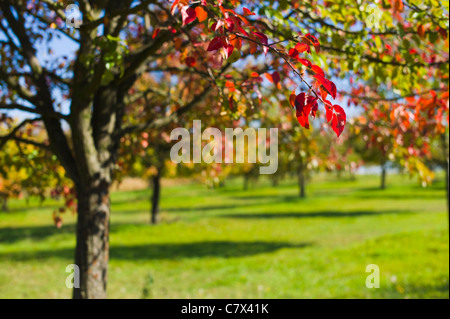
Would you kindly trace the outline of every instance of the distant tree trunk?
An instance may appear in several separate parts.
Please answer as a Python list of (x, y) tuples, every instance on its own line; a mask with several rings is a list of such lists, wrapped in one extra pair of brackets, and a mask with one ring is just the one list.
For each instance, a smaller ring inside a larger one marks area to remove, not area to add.
[(274, 177), (272, 180), (272, 185), (273, 187), (277, 187), (279, 185), (279, 181), (278, 177)]
[(349, 173), (350, 180), (354, 181), (355, 179), (356, 181), (356, 170), (355, 170), (351, 167), (350, 166)]
[(159, 220), (158, 215), (159, 211), (160, 195), (160, 181), (161, 177), (160, 170), (158, 170), (157, 174), (152, 177), (152, 187), (153, 189), (151, 201), (151, 224), (155, 225), (156, 224), (157, 224)]
[(78, 265), (80, 272), (80, 289), (74, 286), (73, 295), (73, 299), (101, 299), (106, 298), (107, 271), (109, 256), (109, 235), (110, 213), (109, 183), (99, 178), (94, 178), (87, 187), (78, 185), (77, 190), (78, 203), (77, 212), (77, 240), (75, 258), (75, 264)]
[(446, 191), (447, 205), (448, 217), (449, 229), (450, 227), (450, 222), (449, 201), (449, 154), (447, 142), (447, 137), (445, 133), (441, 135), (441, 143), (442, 151), (444, 156), (445, 162), (444, 168), (445, 172), (445, 181)]
[(4, 195), (6, 196), (2, 196), (2, 202), (1, 211), (4, 212), (8, 212), (9, 208), (8, 210), (8, 196)]
[(298, 170), (298, 178), (299, 190), (299, 194), (300, 198), (304, 198), (306, 197), (305, 190), (305, 185), (306, 181), (304, 171), (303, 165), (301, 163)]
[(250, 177), (249, 176), (248, 174), (244, 174), (243, 177), (243, 189), (244, 191), (248, 190)]
[(385, 189), (386, 187), (386, 164), (384, 161), (381, 166), (381, 182), (380, 187), (381, 189)]

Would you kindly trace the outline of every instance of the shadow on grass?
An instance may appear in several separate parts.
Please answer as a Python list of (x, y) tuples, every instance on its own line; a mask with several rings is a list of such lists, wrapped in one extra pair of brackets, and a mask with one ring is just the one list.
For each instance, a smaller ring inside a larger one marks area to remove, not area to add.
[(221, 215), (218, 217), (226, 218), (249, 219), (264, 219), (287, 218), (329, 218), (352, 217), (375, 216), (387, 214), (411, 214), (416, 212), (409, 210), (400, 211), (396, 210), (387, 210), (385, 211), (362, 211), (340, 212), (327, 211), (309, 212), (278, 213), (260, 213), (238, 214), (227, 214)]
[(46, 239), (46, 238), (62, 234), (75, 234), (75, 225), (65, 225), (59, 229), (52, 225), (49, 226), (22, 227), (8, 227), (0, 228), (0, 243), (12, 243), (17, 241), (26, 240), (33, 240), (33, 241)]
[(0, 217), (3, 215), (13, 214), (20, 213), (25, 213), (29, 211), (30, 209), (35, 210), (53, 210), (59, 208), (64, 204), (60, 203), (29, 203), (23, 202), (20, 206), (16, 206), (16, 204), (15, 203), (11, 205), (13, 207), (9, 207), (7, 211), (5, 213), (4, 211), (0, 212)]
[[(249, 195), (251, 196), (233, 197), (229, 197), (229, 200), (232, 204), (202, 205), (186, 207), (187, 206), (175, 207), (162, 207), (162, 211), (169, 212), (176, 212), (180, 213), (184, 212), (209, 211), (222, 210), (233, 209), (247, 207), (255, 207), (264, 205), (269, 204), (290, 202), (298, 200), (302, 200), (297, 196), (263, 195), (259, 196)], [(245, 202), (248, 200), (252, 201), (254, 202)]]
[(356, 193), (352, 195), (353, 198), (362, 199), (389, 199), (387, 200), (403, 199), (407, 200), (414, 199), (420, 200), (437, 199), (445, 199), (446, 197), (445, 193), (440, 194), (424, 192), (422, 193), (403, 193), (405, 194), (397, 193), (398, 194), (392, 193), (383, 193), (383, 190), (378, 192), (373, 192), (369, 195), (365, 194), (360, 194)]
[(192, 207), (172, 207), (162, 208), (162, 211), (169, 212), (176, 212), (181, 213), (185, 212), (210, 211), (220, 210), (233, 209), (239, 207), (247, 207), (254, 206), (258, 205), (256, 203), (238, 204), (237, 203), (232, 205), (231, 204), (217, 205), (196, 206)]
[[(304, 199), (299, 197), (299, 195), (278, 195), (262, 194), (260, 195), (252, 195), (244, 196), (246, 195), (232, 197), (233, 200), (257, 200), (255, 201), (265, 200), (264, 203), (285, 202), (290, 202), (301, 201)], [(252, 205), (258, 205), (258, 201), (256, 203)]]
[[(110, 249), (110, 260), (173, 260), (191, 258), (205, 258), (209, 257), (226, 258), (232, 258), (250, 256), (260, 254), (273, 252), (285, 248), (302, 248), (313, 245), (310, 243), (300, 243), (296, 244), (285, 242), (267, 242), (263, 241), (247, 242), (215, 241), (203, 241), (205, 242), (183, 243), (170, 243), (148, 244), (124, 246), (112, 246)], [(17, 261), (42, 260), (52, 258), (73, 259), (75, 248), (62, 248), (64, 249), (43, 250), (28, 252), (17, 252), (0, 254), (0, 260)]]
[[(220, 205), (208, 205), (202, 206), (184, 207), (166, 207), (163, 205), (161, 205), (161, 212), (176, 213), (188, 213), (195, 212), (216, 211), (221, 210), (234, 209), (239, 207), (243, 207), (258, 206), (254, 203), (252, 204), (242, 204), (226, 205), (228, 204)], [(134, 209), (114, 209), (113, 207), (112, 211), (113, 213), (130, 214), (139, 214), (146, 213), (150, 214), (150, 208)]]
[(126, 192), (121, 193), (119, 198), (117, 198), (115, 194), (111, 194), (111, 204), (112, 206), (117, 205), (128, 204), (143, 201), (149, 201), (150, 199), (150, 192), (146, 191), (140, 191), (143, 193), (140, 193), (136, 194), (136, 192), (132, 192), (133, 195), (129, 197), (123, 196)]

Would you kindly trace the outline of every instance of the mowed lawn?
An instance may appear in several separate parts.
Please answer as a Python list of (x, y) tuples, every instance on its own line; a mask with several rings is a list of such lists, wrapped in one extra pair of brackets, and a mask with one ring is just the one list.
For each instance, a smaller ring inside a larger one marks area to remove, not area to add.
[[(313, 179), (307, 187), (307, 199), (298, 199), (295, 181), (286, 180), (274, 188), (265, 180), (252, 185), (248, 191), (242, 191), (242, 180), (227, 181), (226, 187), (212, 190), (195, 183), (163, 188), (161, 224), (156, 226), (148, 225), (150, 190), (118, 192), (112, 194), (111, 242), (108, 293), (110, 298), (142, 298), (144, 289), (148, 298), (449, 298), (449, 238), (444, 183), (442, 176), (432, 187), (424, 189), (407, 176), (389, 176), (387, 190), (378, 190), (379, 178), (375, 176), (358, 176), (356, 180), (339, 180), (330, 176)], [(75, 216), (68, 214), (64, 216), (64, 225), (60, 230), (53, 226), (51, 214), (57, 203), (47, 200), (39, 206), (37, 200), (10, 202), (11, 212), (0, 214), (0, 298), (71, 298), (71, 290), (65, 287), (67, 265), (73, 263), (75, 239)], [(380, 270), (380, 289), (366, 289), (366, 266), (370, 264), (377, 264)]]

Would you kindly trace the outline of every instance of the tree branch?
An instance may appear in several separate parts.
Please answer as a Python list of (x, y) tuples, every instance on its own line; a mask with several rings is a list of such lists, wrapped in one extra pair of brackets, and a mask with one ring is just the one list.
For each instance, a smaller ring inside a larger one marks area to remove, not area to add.
[(0, 149), (3, 148), (3, 147), (7, 141), (13, 139), (17, 139), (16, 133), (22, 128), (26, 125), (37, 121), (41, 121), (43, 119), (41, 118), (34, 118), (32, 119), (26, 119), (24, 120), (15, 127), (11, 132), (6, 135), (2, 136), (0, 136)]
[(67, 116), (57, 112), (53, 112), (52, 114), (44, 114), (38, 110), (18, 103), (4, 104), (6, 103), (0, 103), (0, 109), (13, 110), (18, 110), (34, 114), (38, 114), (42, 116), (45, 116), (60, 119), (64, 119), (62, 120), (68, 121), (68, 117)]

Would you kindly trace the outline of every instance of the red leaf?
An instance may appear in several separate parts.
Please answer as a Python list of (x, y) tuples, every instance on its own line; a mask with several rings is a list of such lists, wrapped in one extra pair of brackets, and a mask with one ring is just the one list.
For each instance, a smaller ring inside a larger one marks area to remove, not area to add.
[(185, 60), (186, 65), (190, 67), (191, 67), (195, 66), (196, 62), (196, 61), (194, 57), (187, 57)]
[(318, 109), (318, 101), (317, 103), (318, 98), (314, 96), (309, 96), (307, 97), (307, 101), (306, 103), (311, 110), (311, 114), (313, 117), (314, 118), (316, 117), (316, 113)]
[(244, 7), (243, 9), (244, 13), (244, 16), (249, 16), (256, 15), (256, 14), (252, 12), (248, 9)]
[(336, 98), (337, 91), (334, 83), (326, 79), (321, 75), (319, 74), (314, 75), (314, 77), (333, 98)]
[(319, 52), (320, 50), (320, 44), (316, 37), (309, 33), (305, 35), (305, 37), (315, 48), (316, 52)]
[(293, 91), (292, 92), (289, 98), (289, 101), (292, 107), (295, 108), (295, 103), (296, 97), (295, 90)]
[(215, 51), (223, 47), (223, 42), (221, 37), (215, 37), (210, 43), (208, 47), (207, 51)]
[(153, 39), (157, 36), (160, 31), (160, 28), (156, 28), (158, 29), (155, 29), (153, 35), (152, 34), (152, 39)]
[(230, 81), (226, 81), (225, 87), (229, 89), (229, 92), (233, 92), (235, 91), (235, 87), (234, 83)]
[(306, 51), (309, 53), (310, 53), (310, 48), (308, 44), (301, 42), (300, 42), (296, 44), (295, 49), (300, 53)]
[(296, 112), (299, 113), (303, 113), (303, 109), (305, 104), (305, 93), (303, 92), (296, 96), (295, 103)]
[(311, 71), (312, 71), (316, 74), (318, 74), (324, 77), (325, 75), (323, 71), (320, 67), (316, 65), (312, 65), (311, 67)]
[(263, 50), (265, 55), (267, 55), (269, 48), (267, 47), (268, 43), (268, 39), (267, 36), (260, 32), (252, 32), (252, 34), (253, 34), (260, 39), (261, 43), (263, 46)]
[(297, 119), (299, 123), (301, 126), (307, 128), (305, 129), (309, 129), (310, 128), (308, 118), (302, 114), (298, 114), (297, 112)]
[(273, 82), (276, 84), (278, 84), (280, 81), (280, 76), (278, 72), (274, 72), (272, 75)]
[[(238, 31), (242, 33), (246, 36), (248, 36), (248, 34), (241, 26), (242, 23), (241, 22), (243, 17), (239, 17), (242, 19), (240, 20), (236, 19), (236, 17), (232, 16), (230, 18), (233, 22), (234, 27), (237, 28)], [(244, 17), (245, 21), (248, 21), (245, 19)]]
[(309, 107), (305, 106), (305, 92), (304, 94), (303, 92), (296, 96), (295, 102), (296, 114), (297, 119), (301, 126), (305, 127), (305, 128), (309, 129), (309, 124), (308, 119), (309, 113), (311, 109)]
[(291, 48), (289, 51), (289, 56), (294, 58), (298, 57), (299, 53), (295, 48)]
[(268, 44), (268, 40), (267, 36), (260, 32), (251, 32), (262, 41), (261, 42), (261, 43), (266, 44)]
[(186, 7), (188, 6), (184, 7), (183, 8), (181, 11), (182, 16), (183, 26), (192, 22), (197, 18), (195, 9), (190, 7)]
[(298, 61), (309, 68), (311, 68), (312, 64), (308, 59), (303, 59), (299, 58)]
[(227, 29), (231, 31), (229, 32), (234, 32), (235, 24), (233, 19), (231, 18), (226, 18), (225, 20)]
[(330, 102), (327, 100), (325, 100), (326, 116), (327, 123), (328, 121), (329, 123), (332, 118), (332, 114), (333, 115), (331, 102)]
[(225, 44), (224, 46), (226, 58), (227, 60), (232, 53), (233, 53), (234, 47), (234, 46), (230, 44), (228, 45)]
[(337, 135), (339, 137), (343, 131), (346, 123), (346, 115), (344, 111), (341, 106), (337, 105), (333, 105), (333, 107), (335, 114), (333, 114), (332, 120), (331, 124), (332, 128)]
[(328, 94), (326, 90), (322, 88), (324, 87), (322, 86), (319, 87), (319, 88), (321, 95), (322, 100), (324, 100), (325, 101), (327, 97)]

